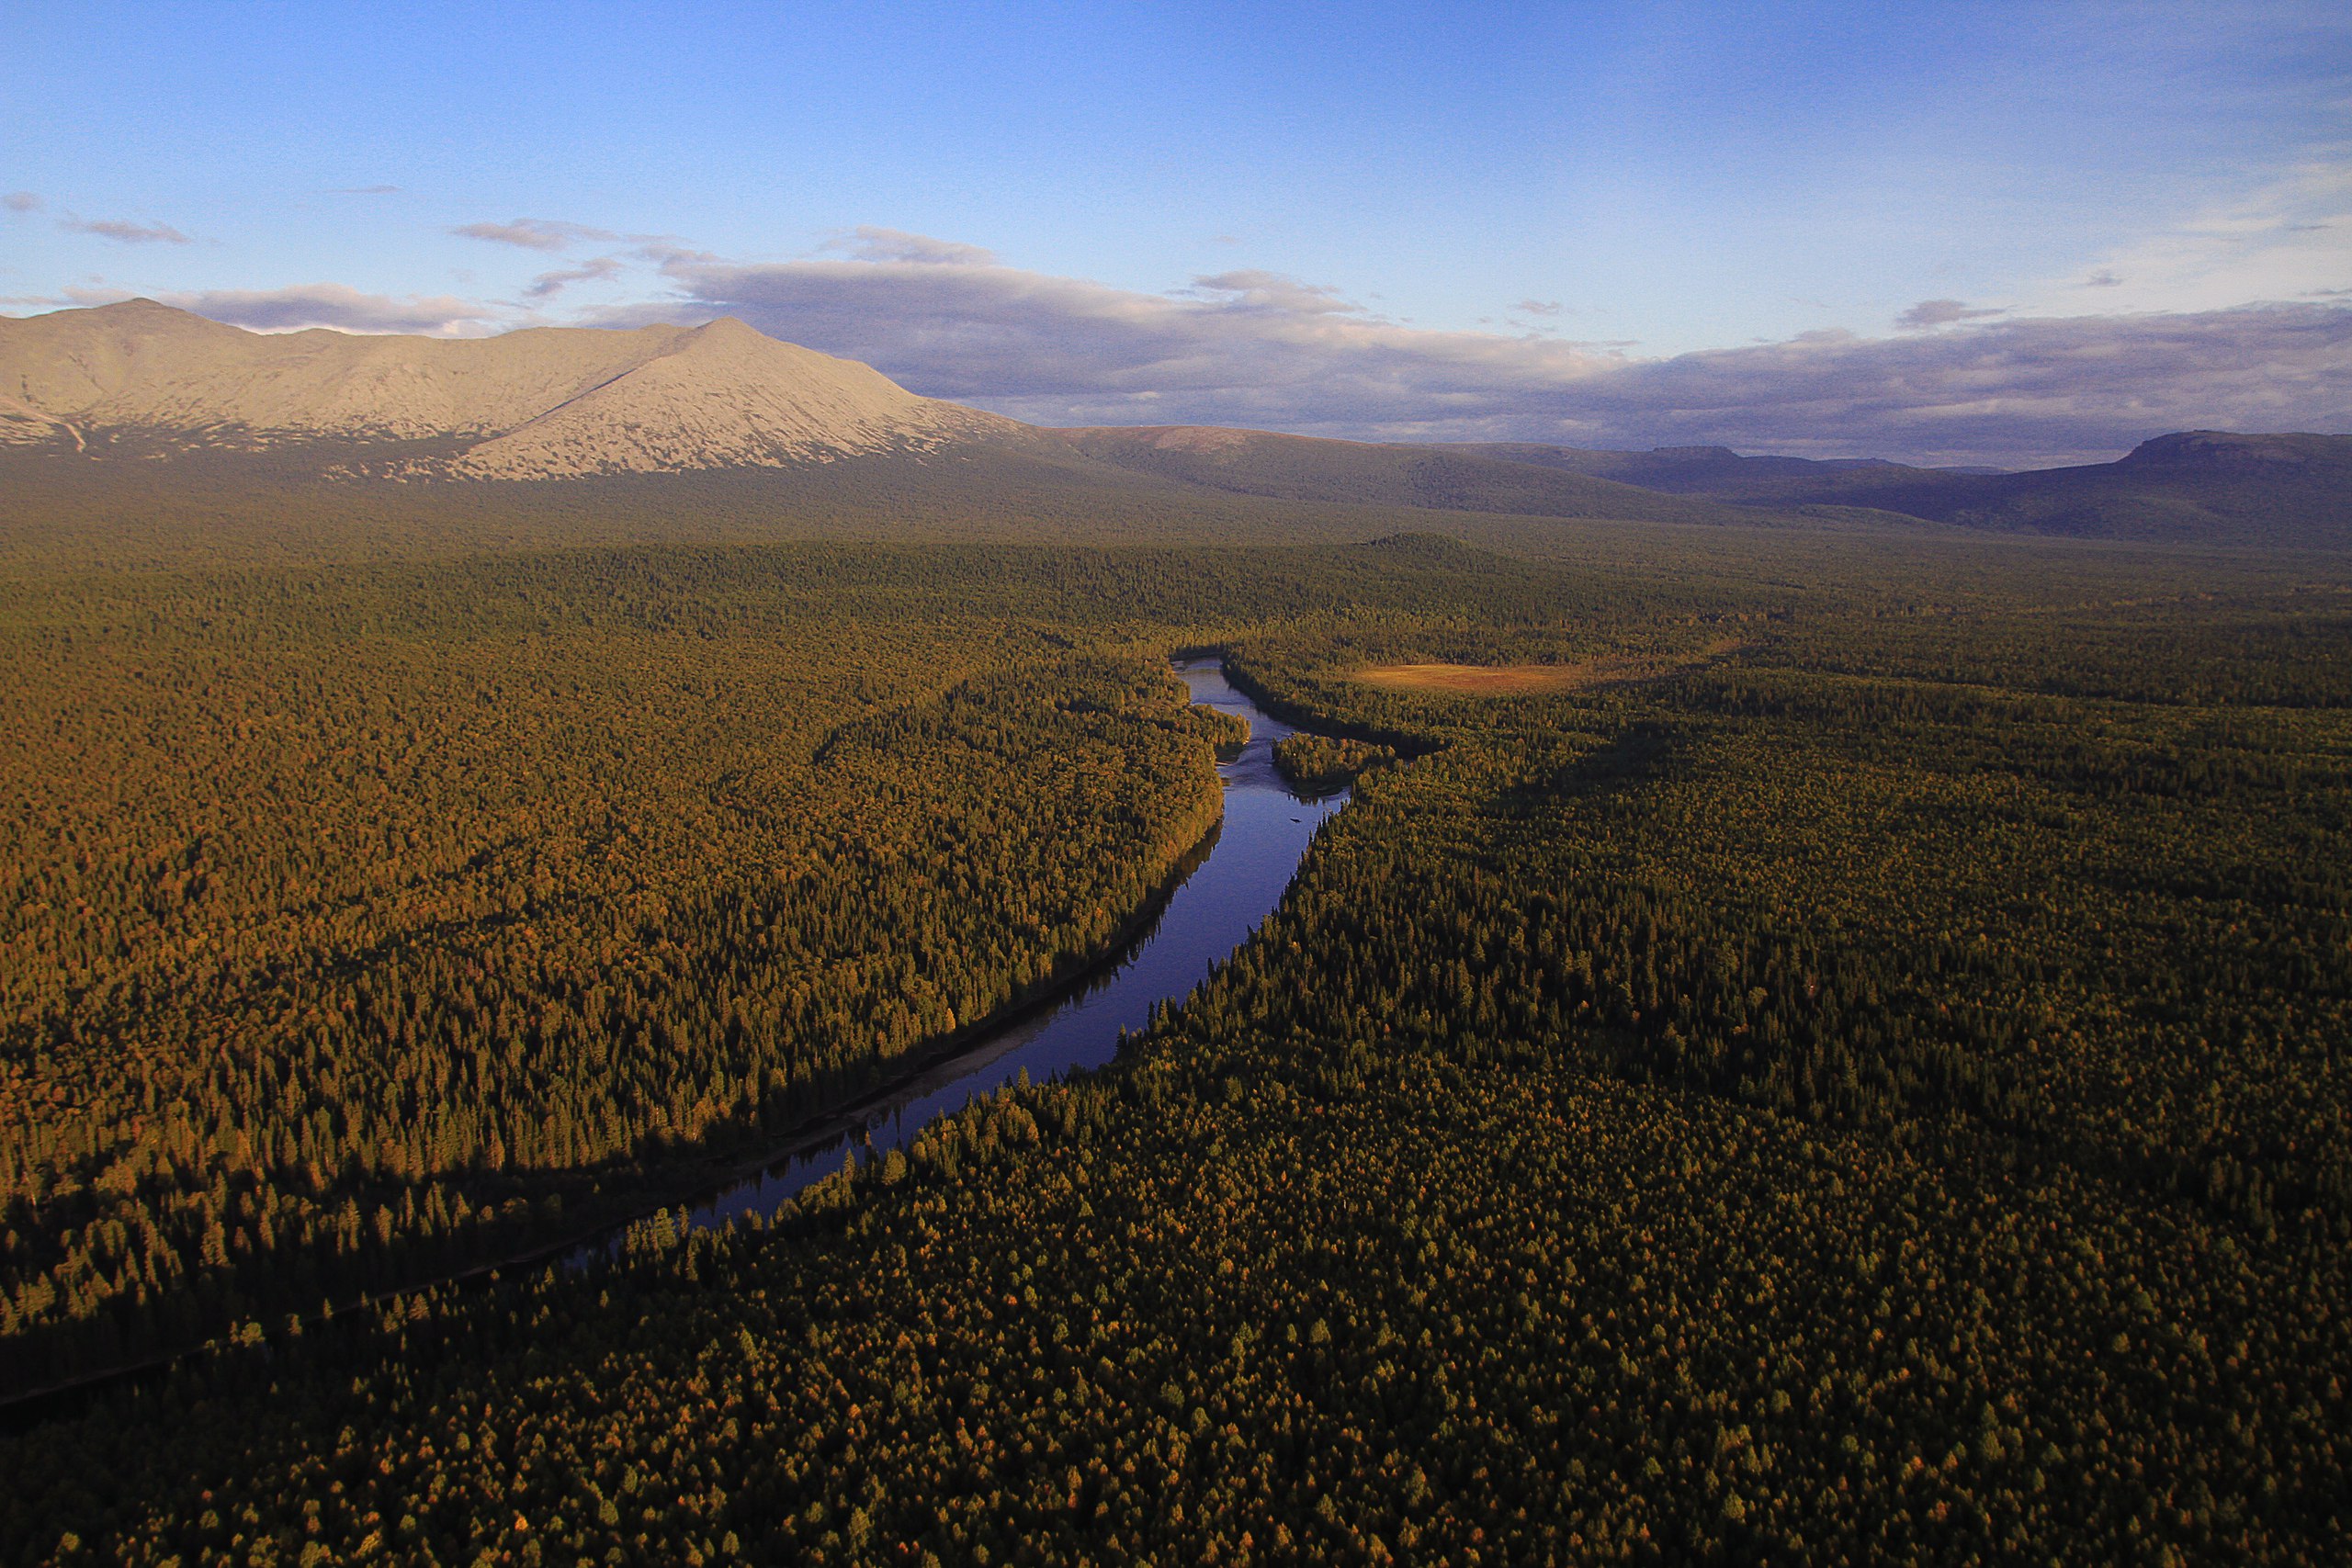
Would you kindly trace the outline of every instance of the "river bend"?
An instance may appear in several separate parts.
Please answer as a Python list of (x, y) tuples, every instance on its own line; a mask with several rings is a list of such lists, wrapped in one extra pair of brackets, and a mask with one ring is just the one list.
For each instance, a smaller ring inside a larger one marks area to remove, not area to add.
[(688, 1228), (723, 1225), (749, 1213), (769, 1213), (812, 1182), (840, 1169), (848, 1145), (870, 1139), (874, 1152), (905, 1148), (929, 1122), (1026, 1076), (1035, 1083), (1109, 1063), (1124, 1032), (1142, 1032), (1158, 1004), (1182, 1001), (1216, 964), (1237, 950), (1276, 907), (1319, 828), (1346, 803), (1347, 793), (1311, 798), (1294, 789), (1275, 769), (1271, 749), (1296, 730), (1268, 715), (1226, 679), (1218, 660), (1179, 660), (1173, 667), (1196, 701), (1247, 719), (1251, 738), (1235, 760), (1218, 764), (1224, 791), (1222, 820), (1207, 850), (1115, 964), (1100, 969), (1059, 1002), (1012, 1022), (922, 1070), (863, 1108), (863, 1126), (851, 1124), (821, 1145), (805, 1145), (756, 1177), (743, 1179), (685, 1211)]

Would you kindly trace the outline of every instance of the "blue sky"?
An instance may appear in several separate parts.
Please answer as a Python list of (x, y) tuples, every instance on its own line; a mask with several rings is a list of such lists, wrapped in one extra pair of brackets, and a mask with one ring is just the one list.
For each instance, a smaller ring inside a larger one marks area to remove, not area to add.
[[(2291, 348), (2266, 407), (2202, 337), (2196, 378), (2146, 416), (2346, 418), (2345, 333), (2332, 330), (2352, 290), (2352, 27), (2336, 6), (1868, 5), (630, 6), (58, 6), (18, 0), (0, 28), (0, 309), (18, 313), (142, 292), (254, 326), (474, 332), (737, 312), (777, 334), (869, 358), (913, 386), (1059, 423), (1178, 417), (1363, 434), (1684, 439), (1701, 428), (1670, 410), (1576, 416), (1633, 389), (1813, 343), (1845, 358), (1883, 344), (1889, 366), (1967, 360), (1949, 341), (2031, 355), (2031, 323), (2151, 322), (2176, 345), (2187, 321)], [(1782, 450), (1908, 443), (1903, 455), (2030, 460), (2129, 445), (2130, 418), (1959, 431), (1950, 388), (1926, 429), (1755, 423)]]

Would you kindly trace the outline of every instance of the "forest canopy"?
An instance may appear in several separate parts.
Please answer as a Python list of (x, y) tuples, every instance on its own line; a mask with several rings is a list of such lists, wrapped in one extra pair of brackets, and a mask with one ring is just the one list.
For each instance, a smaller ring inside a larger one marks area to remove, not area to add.
[[(1339, 550), (786, 546), (567, 551), (407, 564), (20, 575), (0, 605), (12, 756), (1, 1174), (9, 1182), (1, 1350), (14, 1386), (203, 1340), (173, 1371), (62, 1405), (0, 1445), (0, 1553), (22, 1562), (751, 1562), (2341, 1561), (2352, 1414), (2352, 575), (2294, 563), (2035, 545), (1956, 558), (1910, 542), (1724, 537), (1539, 563), (1412, 536)], [(660, 1202), (681, 1160), (752, 1145), (1096, 949), (1215, 820), (1216, 724), (1186, 707), (1165, 656), (1204, 646), (1272, 712), (1315, 728), (1283, 765), (1355, 785), (1266, 928), (1103, 1072), (995, 1095), (747, 1224), (684, 1235), (664, 1210), (605, 1265), (431, 1282), (597, 1215)], [(1365, 683), (1366, 667), (1606, 669), (1610, 680), (1500, 691)]]

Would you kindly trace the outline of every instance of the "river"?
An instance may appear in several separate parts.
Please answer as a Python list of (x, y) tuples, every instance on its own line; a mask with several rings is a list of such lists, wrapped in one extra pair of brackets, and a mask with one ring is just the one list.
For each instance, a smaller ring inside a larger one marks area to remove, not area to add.
[[(923, 1125), (1021, 1077), (1042, 1083), (1072, 1070), (1103, 1066), (1115, 1055), (1123, 1032), (1143, 1031), (1157, 1005), (1182, 1000), (1217, 962), (1230, 955), (1276, 907), (1319, 828), (1346, 803), (1346, 792), (1320, 797), (1303, 796), (1282, 778), (1271, 755), (1274, 742), (1296, 731), (1265, 713), (1227, 680), (1218, 660), (1202, 658), (1173, 664), (1195, 701), (1247, 719), (1251, 737), (1238, 757), (1220, 765), (1224, 817), (1206, 851), (1115, 964), (1100, 969), (1061, 1001), (994, 1032), (861, 1107), (861, 1121), (815, 1146), (805, 1145), (756, 1177), (742, 1180), (684, 1212), (688, 1229), (727, 1224), (750, 1213), (769, 1213), (810, 1183), (839, 1169), (849, 1145), (870, 1140), (875, 1154), (908, 1146)], [(617, 1244), (608, 1239), (573, 1255), (582, 1261)]]
[[(725, 1225), (748, 1213), (771, 1213), (811, 1182), (840, 1168), (846, 1147), (870, 1140), (874, 1153), (906, 1147), (923, 1125), (1026, 1075), (1035, 1082), (1107, 1064), (1115, 1056), (1123, 1033), (1145, 1029), (1157, 1005), (1182, 1000), (1215, 964), (1236, 950), (1276, 907), (1319, 828), (1346, 803), (1347, 793), (1310, 798), (1290, 788), (1272, 763), (1272, 747), (1296, 730), (1266, 714), (1227, 681), (1217, 660), (1175, 661), (1195, 701), (1240, 716), (1250, 723), (1250, 739), (1237, 757), (1217, 766), (1223, 785), (1223, 820), (1156, 915), (1120, 954), (1056, 1001), (1023, 1015), (835, 1117), (832, 1133), (814, 1132), (759, 1175), (739, 1180), (679, 1211), (688, 1229)], [(92, 1375), (0, 1404), (0, 1428), (19, 1431), (76, 1408), (94, 1393), (157, 1376), (177, 1354)], [(628, 1228), (615, 1225), (573, 1247), (537, 1252), (510, 1263), (558, 1256), (569, 1267), (579, 1268), (620, 1249)], [(447, 1279), (460, 1281), (495, 1278), (496, 1265), (482, 1265)]]

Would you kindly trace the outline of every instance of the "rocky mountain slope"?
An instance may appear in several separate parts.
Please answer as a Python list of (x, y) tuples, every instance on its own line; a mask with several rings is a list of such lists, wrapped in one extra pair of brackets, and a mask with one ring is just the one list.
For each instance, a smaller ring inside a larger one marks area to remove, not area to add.
[(1049, 431), (907, 391), (873, 368), (772, 339), (730, 318), (695, 328), (533, 329), (472, 341), (322, 332), (258, 335), (144, 299), (0, 323), (0, 441), (33, 450), (107, 455), (295, 453), (346, 477), (537, 479), (786, 468), (853, 457), (948, 453), (984, 459), (974, 482), (983, 487), (1013, 457), (1019, 483), (1069, 483), (1171, 496), (1198, 491), (1342, 506), (1699, 523), (1753, 520), (1705, 497), (1680, 498), (1550, 468), (1451, 451), (1209, 428)]
[(1826, 499), (1845, 486), (1868, 486), (1892, 475), (1937, 477), (1950, 470), (1917, 468), (1873, 458), (1813, 459), (1777, 456), (1747, 456), (1719, 446), (1658, 447), (1645, 451), (1573, 448), (1530, 442), (1451, 445), (1444, 449), (1493, 459), (1552, 468), (1665, 492), (1729, 499), (1772, 496), (1787, 491)]
[(145, 300), (0, 321), (0, 441), (85, 450), (107, 446), (266, 448), (320, 442), (352, 447), (441, 443), (444, 452), (400, 460), (397, 472), (525, 479), (784, 464), (1027, 436), (1016, 422), (910, 393), (870, 367), (769, 338), (729, 318), (694, 328), (662, 325), (632, 330), (531, 329), (474, 341), (313, 332), (253, 333)]

